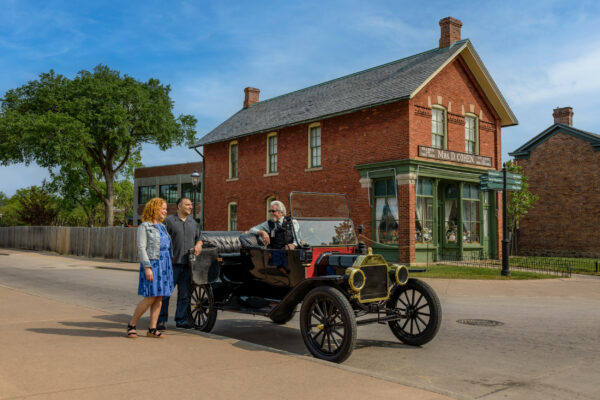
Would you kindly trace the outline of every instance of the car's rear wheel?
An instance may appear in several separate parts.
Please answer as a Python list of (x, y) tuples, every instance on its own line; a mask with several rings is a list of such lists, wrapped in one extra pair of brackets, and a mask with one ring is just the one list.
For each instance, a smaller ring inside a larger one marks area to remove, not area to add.
[(214, 326), (217, 318), (217, 310), (214, 305), (214, 297), (210, 285), (203, 284), (205, 285), (193, 285), (191, 294), (190, 305), (190, 310), (195, 329), (206, 332), (210, 332)]
[(411, 278), (405, 285), (394, 288), (386, 306), (387, 315), (397, 315), (401, 317), (400, 319), (388, 322), (390, 328), (395, 336), (401, 341), (406, 344), (414, 346), (420, 346), (432, 340), (440, 329), (442, 312), (440, 302), (434, 290), (426, 283), (417, 279)]
[(327, 286), (321, 286), (310, 291), (303, 301), (300, 313), (300, 321), (302, 337), (307, 348), (312, 355), (323, 360), (340, 363), (347, 359), (353, 351), (357, 333), (357, 327), (354, 312), (347, 298), (337, 289)]

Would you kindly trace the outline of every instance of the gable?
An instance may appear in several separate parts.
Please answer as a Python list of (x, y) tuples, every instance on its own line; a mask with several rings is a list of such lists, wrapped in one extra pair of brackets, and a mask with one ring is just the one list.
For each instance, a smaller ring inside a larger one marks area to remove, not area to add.
[(448, 112), (459, 116), (463, 116), (467, 113), (475, 114), (481, 120), (491, 123), (495, 125), (495, 121), (500, 119), (477, 81), (471, 73), (460, 56), (457, 57), (424, 86), (414, 97), (414, 104), (429, 108), (433, 105), (440, 105), (447, 109)]
[(600, 151), (600, 135), (580, 130), (564, 124), (556, 123), (514, 151), (508, 154), (516, 159), (528, 159), (532, 151), (552, 137), (559, 133), (567, 134), (588, 143), (596, 151)]

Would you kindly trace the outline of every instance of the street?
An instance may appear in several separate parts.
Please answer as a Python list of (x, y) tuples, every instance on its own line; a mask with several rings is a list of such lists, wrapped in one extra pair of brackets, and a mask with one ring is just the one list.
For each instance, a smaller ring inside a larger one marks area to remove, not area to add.
[[(600, 310), (600, 278), (569, 278), (532, 281), (477, 281), (426, 279), (440, 297), (443, 311), (442, 327), (434, 340), (421, 348), (405, 346), (395, 338), (386, 324), (359, 326), (357, 344), (353, 354), (340, 368), (439, 393), (458, 399), (600, 399)], [(137, 271), (134, 264), (122, 264), (48, 254), (0, 249), (0, 285), (67, 303), (89, 307), (121, 316), (125, 322), (139, 299), (137, 295)], [(300, 355), (309, 355), (300, 336), (298, 316), (282, 327), (265, 318), (239, 314), (219, 312), (213, 334), (249, 342)], [(185, 331), (193, 335), (205, 335), (195, 331)], [(143, 319), (139, 326), (145, 326), (147, 319)]]

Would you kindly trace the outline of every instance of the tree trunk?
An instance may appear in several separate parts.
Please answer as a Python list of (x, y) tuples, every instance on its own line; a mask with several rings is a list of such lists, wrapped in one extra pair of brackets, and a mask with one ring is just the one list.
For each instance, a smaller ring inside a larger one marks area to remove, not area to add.
[(105, 199), (104, 203), (105, 207), (105, 226), (113, 226), (114, 218), (114, 208), (113, 206), (114, 200), (112, 196), (109, 198)]
[(106, 188), (106, 195), (103, 200), (105, 207), (105, 226), (113, 226), (114, 220), (114, 184), (113, 180), (115, 176), (105, 171), (104, 176), (105, 174)]
[(509, 254), (512, 255), (517, 255), (517, 250), (516, 245), (517, 241), (516, 232), (516, 226), (512, 225), (514, 226), (511, 226), (511, 233), (510, 250)]

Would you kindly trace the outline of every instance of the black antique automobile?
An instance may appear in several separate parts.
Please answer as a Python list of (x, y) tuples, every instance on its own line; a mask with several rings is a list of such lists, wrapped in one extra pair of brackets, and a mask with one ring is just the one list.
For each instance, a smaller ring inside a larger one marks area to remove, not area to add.
[(341, 363), (351, 355), (357, 335), (357, 325), (373, 323), (387, 323), (395, 336), (405, 344), (417, 346), (425, 344), (434, 338), (441, 324), (441, 304), (433, 289), (423, 281), (409, 277), (406, 266), (387, 263), (381, 255), (371, 254), (363, 243), (358, 242), (349, 210), (349, 203), (346, 195), (298, 192), (292, 192), (289, 197), (290, 212), (286, 218), (288, 231), (299, 245), (293, 250), (275, 250), (266, 248), (255, 234), (241, 232), (207, 231), (203, 233), (204, 248), (199, 257), (189, 256), (192, 272), (192, 290), (191, 313), (196, 329), (209, 332), (215, 324), (218, 310), (222, 310), (267, 316), (276, 324), (284, 324), (292, 319), (300, 302), (300, 329), (306, 347), (317, 358)]

